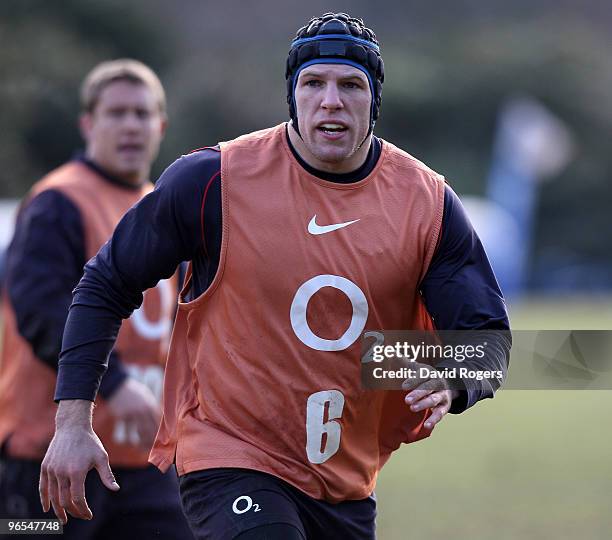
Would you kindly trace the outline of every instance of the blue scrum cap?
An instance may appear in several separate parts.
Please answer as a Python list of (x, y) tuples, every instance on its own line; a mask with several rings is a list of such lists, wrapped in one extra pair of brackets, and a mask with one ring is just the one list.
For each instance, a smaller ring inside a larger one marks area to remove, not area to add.
[(299, 134), (298, 120), (294, 96), (295, 88), (300, 71), (310, 65), (321, 63), (339, 63), (351, 65), (363, 71), (368, 79), (372, 96), (372, 104), (370, 114), (370, 134), (379, 115), (382, 96), (382, 87), (384, 80), (384, 66), (377, 39), (373, 31), (365, 27), (363, 20), (351, 17), (344, 13), (326, 13), (320, 17), (313, 17), (307, 25), (299, 29), (291, 45), (286, 65), (287, 101), (289, 105), (289, 113), (294, 127)]

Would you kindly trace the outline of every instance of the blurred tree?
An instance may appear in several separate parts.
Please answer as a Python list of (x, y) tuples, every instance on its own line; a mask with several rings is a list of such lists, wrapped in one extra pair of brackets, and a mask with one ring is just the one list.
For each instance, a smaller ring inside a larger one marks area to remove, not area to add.
[[(362, 0), (336, 0), (334, 8), (362, 17), (377, 30), (387, 68), (381, 116), (376, 132), (442, 172), (460, 193), (483, 194), (499, 110), (509, 96), (520, 94), (535, 96), (567, 124), (576, 142), (576, 157), (569, 167), (542, 186), (532, 262), (535, 284), (611, 284), (612, 246), (606, 231), (612, 190), (612, 152), (607, 148), (612, 137), (612, 65), (609, 54), (612, 40), (608, 30), (612, 9), (597, 0), (583, 0), (579, 5), (569, 0), (519, 0), (515, 2), (459, 0), (417, 4), (386, 0), (380, 5)], [(296, 3), (262, 0), (256, 3), (189, 0), (173, 3), (162, 0), (105, 1), (79, 0), (46, 3), (41, 0), (4, 0), (0, 5), (2, 124), (0, 139), (1, 178), (0, 195), (21, 195), (42, 173), (67, 158), (80, 143), (76, 127), (77, 87), (85, 73), (98, 61), (116, 56), (134, 56), (157, 68), (168, 91), (170, 120), (167, 137), (153, 173), (154, 177), (180, 153), (286, 120), (284, 64), (290, 41), (299, 25), (329, 9), (327, 0)], [(575, 260), (581, 263), (570, 271), (561, 268)], [(587, 279), (591, 267), (600, 268)]]
[(612, 241), (608, 229), (608, 209), (612, 200), (612, 154), (608, 149), (612, 135), (612, 65), (609, 54), (611, 37), (588, 21), (548, 15), (530, 20), (498, 20), (493, 24), (465, 24), (439, 28), (436, 35), (411, 37), (409, 44), (385, 43), (386, 76), (382, 114), (377, 133), (397, 143), (447, 176), (452, 185), (462, 193), (482, 194), (490, 163), (494, 130), (501, 104), (512, 95), (531, 95), (547, 105), (569, 128), (577, 145), (574, 159), (567, 168), (541, 186), (535, 242), (531, 257), (531, 285), (540, 288), (594, 289), (612, 286), (612, 274), (608, 270), (612, 262)]
[(81, 145), (77, 124), (79, 85), (86, 73), (99, 61), (126, 55), (139, 59), (160, 71), (170, 58), (169, 51), (163, 46), (159, 30), (141, 10), (118, 1), (66, 0), (59, 2), (47, 2), (39, 0), (4, 0), (0, 5), (0, 33), (3, 45), (0, 49), (0, 64), (2, 72), (2, 82), (0, 88), (0, 103), (3, 128), (0, 134), (0, 160), (3, 165), (0, 175), (0, 196), (20, 196), (44, 173), (69, 158), (72, 152)]

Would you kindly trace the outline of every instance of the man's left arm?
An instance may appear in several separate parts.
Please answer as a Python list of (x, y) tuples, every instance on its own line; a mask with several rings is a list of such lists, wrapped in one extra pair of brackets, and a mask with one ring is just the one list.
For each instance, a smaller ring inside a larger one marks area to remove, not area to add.
[(447, 412), (459, 414), (480, 400), (492, 397), (506, 375), (511, 344), (509, 321), (505, 303), (500, 289), (481, 242), (473, 228), (459, 199), (447, 184), (444, 197), (444, 214), (440, 241), (427, 273), (421, 284), (421, 291), (427, 309), (438, 331), (453, 330), (465, 331), (467, 339), (475, 340), (481, 331), (486, 337), (487, 344), (483, 358), (467, 359), (459, 364), (454, 359), (436, 364), (437, 369), (461, 366), (471, 370), (501, 372), (501, 379), (487, 378), (480, 380), (469, 378), (456, 379), (451, 389), (447, 382), (441, 389), (439, 379), (426, 381), (406, 395), (406, 402), (416, 411), (431, 407), (432, 413), (425, 426), (431, 429)]
[[(18, 216), (12, 241), (7, 253), (6, 264), (6, 291), (14, 311), (18, 332), (29, 344), (36, 359), (57, 372), (63, 330), (72, 296), (72, 291), (81, 277), (86, 260), (84, 232), (80, 213), (74, 204), (62, 193), (54, 190), (46, 190), (25, 203)], [(109, 368), (101, 382), (100, 394), (108, 400), (124, 380), (127, 375), (117, 354), (113, 352), (109, 361)]]

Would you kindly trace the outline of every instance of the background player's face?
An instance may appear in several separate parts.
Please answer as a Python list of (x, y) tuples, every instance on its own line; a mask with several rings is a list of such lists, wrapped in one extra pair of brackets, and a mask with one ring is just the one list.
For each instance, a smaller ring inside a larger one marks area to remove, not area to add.
[(81, 130), (86, 142), (86, 156), (108, 172), (130, 183), (137, 184), (148, 178), (151, 164), (157, 155), (165, 127), (165, 117), (161, 112), (154, 94), (146, 85), (124, 81), (117, 81), (111, 83), (103, 89), (92, 112), (84, 114), (81, 118)]
[(304, 160), (317, 169), (340, 173), (355, 170), (365, 161), (369, 148), (369, 139), (360, 147), (369, 129), (371, 100), (371, 93), (367, 77), (363, 72), (352, 66), (341, 64), (315, 64), (304, 69), (300, 72), (295, 90), (295, 99), (301, 139), (296, 136), (291, 137), (292, 142)]

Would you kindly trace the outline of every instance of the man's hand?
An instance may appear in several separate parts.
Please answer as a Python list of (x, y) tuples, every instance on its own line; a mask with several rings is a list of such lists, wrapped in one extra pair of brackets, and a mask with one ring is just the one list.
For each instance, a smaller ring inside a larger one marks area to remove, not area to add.
[(108, 401), (109, 409), (118, 420), (125, 422), (127, 432), (136, 432), (139, 445), (147, 451), (152, 447), (161, 419), (161, 410), (160, 405), (149, 388), (132, 377), (127, 377), (121, 385)]
[[(402, 386), (403, 390), (410, 390), (406, 396), (405, 401), (412, 411), (417, 412), (426, 409), (431, 409), (431, 414), (427, 419), (424, 425), (426, 429), (430, 430), (447, 414), (450, 409), (452, 402), (459, 394), (458, 390), (453, 390), (449, 389), (447, 381), (443, 378), (422, 378), (417, 378), (405, 380)], [(424, 364), (414, 363), (410, 367), (416, 369), (420, 374), (420, 368), (429, 368), (430, 372), (435, 372), (435, 369)]]
[(95, 467), (104, 485), (109, 489), (115, 491), (119, 489), (109, 465), (108, 456), (99, 439), (92, 429), (91, 419), (93, 403), (83, 400), (67, 400), (60, 402), (56, 419), (56, 431), (42, 463), (39, 490), (42, 507), (46, 513), (52, 507), (57, 517), (64, 525), (67, 521), (67, 512), (73, 516), (83, 519), (92, 519), (93, 515), (85, 498), (85, 479), (89, 471)]

